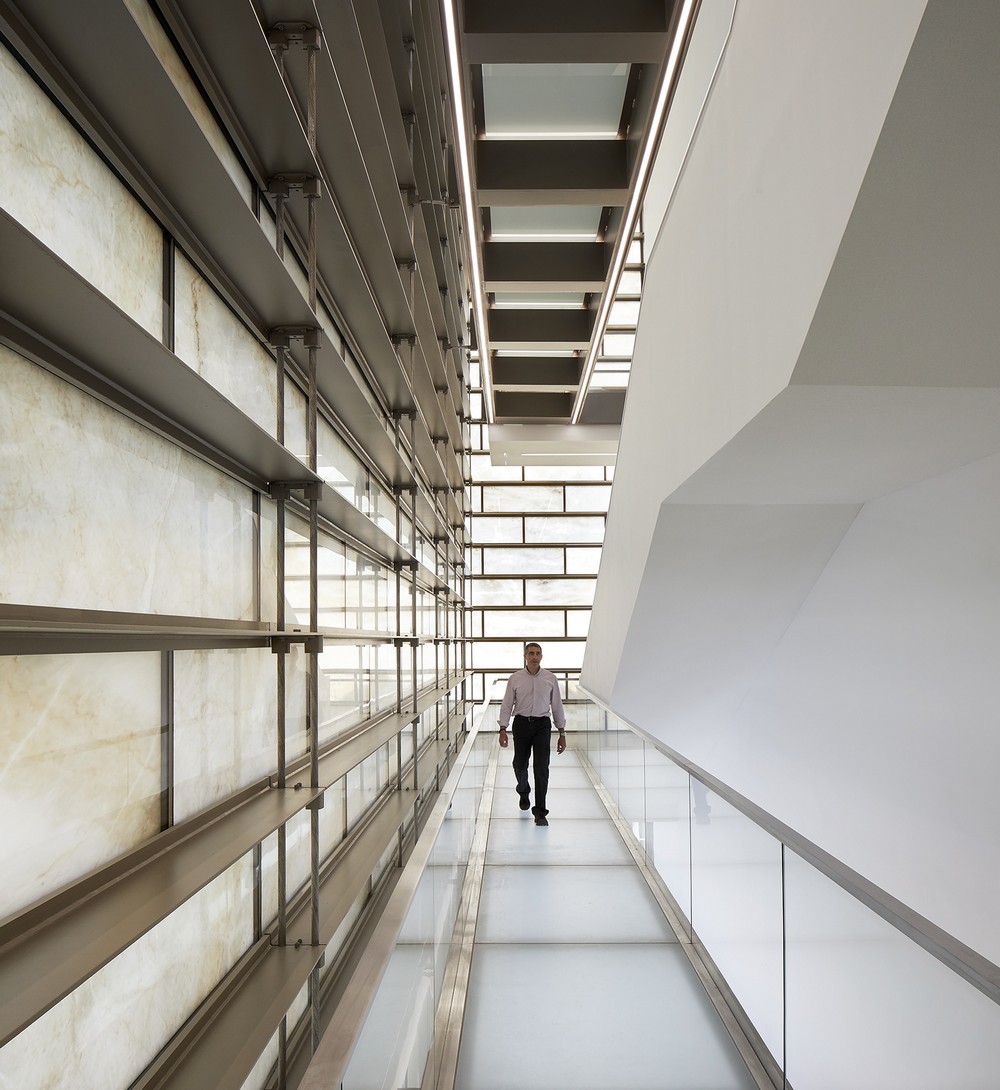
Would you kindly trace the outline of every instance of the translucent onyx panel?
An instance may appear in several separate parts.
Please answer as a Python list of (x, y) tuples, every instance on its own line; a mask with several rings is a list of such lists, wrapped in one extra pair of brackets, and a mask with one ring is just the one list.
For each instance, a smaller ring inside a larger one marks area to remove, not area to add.
[(267, 776), (275, 766), (276, 682), (273, 653), (267, 648), (176, 651), (174, 657), (174, 813), (179, 822)]
[(479, 543), (516, 543), (522, 541), (522, 519), (513, 517), (472, 517), (471, 522), (471, 536), (473, 541)]
[[(692, 925), (774, 1056), (782, 1055), (782, 851), (780, 843), (721, 798), (707, 791), (692, 777), (693, 821), (691, 827)], [(850, 1081), (825, 1085), (853, 1085)], [(809, 1078), (799, 1085), (813, 1084)]]
[(302, 644), (292, 644), (284, 657), (286, 676), (285, 703), (286, 713), (286, 760), (292, 761), (305, 755), (308, 748), (307, 721), (308, 668), (309, 658)]
[(0, 777), (0, 827), (8, 832), (0, 840), (0, 863), (4, 877), (0, 909), (0, 920), (69, 882), (114, 859), (156, 834), (160, 828), (160, 656), (154, 652), (152, 653), (0, 657)]
[(8, 52), (0, 46), (0, 159), (4, 164), (0, 206), (124, 312), (158, 340), (162, 337), (162, 229), (143, 209), (55, 105)]
[(382, 747), (348, 772), (346, 782), (348, 827), (352, 828), (368, 810), (380, 794), (388, 785), (388, 756), (386, 747)]
[(588, 610), (566, 610), (566, 635), (573, 637), (584, 637), (588, 636), (591, 619), (591, 612)]
[(471, 464), (472, 480), (477, 482), (492, 481), (500, 481), (513, 482), (521, 480), (522, 469), (518, 466), (494, 465), (489, 454), (471, 455)]
[(517, 578), (497, 579), (476, 578), (470, 582), (471, 591), (470, 600), (471, 605), (522, 605), (523, 581)]
[(404, 578), (399, 582), (400, 614), (400, 629), (399, 634), (405, 636), (414, 636), (413, 603), (414, 588), (412, 584)]
[(643, 264), (643, 248), (641, 240), (634, 240), (630, 245), (626, 260), (627, 265), (637, 266)]
[(525, 594), (525, 605), (554, 605), (558, 604), (575, 605), (592, 605), (597, 580), (564, 578), (562, 579), (528, 579), (524, 580)]
[(525, 635), (525, 639), (564, 635), (564, 612), (560, 610), (512, 610), (510, 611), (485, 611), (483, 615), (483, 629), (485, 637), (505, 637)]
[(598, 574), (602, 552), (601, 548), (574, 548), (566, 550), (566, 574)]
[(320, 843), (320, 861), (327, 858), (342, 841), (346, 830), (345, 821), (345, 779), (340, 778), (324, 792), (324, 805), (319, 811)]
[(317, 429), (318, 473), (338, 493), (358, 509), (364, 509), (368, 476), (367, 472), (346, 442), (325, 421), (319, 420)]
[(260, 606), (262, 619), (275, 623), (277, 618), (277, 554), (278, 550), (276, 505), (262, 497), (259, 524), (260, 556)]
[(437, 647), (433, 644), (425, 644), (419, 648), (419, 684), (423, 689), (437, 682)]
[(563, 559), (564, 551), (560, 548), (537, 548), (521, 547), (523, 548), (483, 549), (483, 569), (486, 574), (513, 574), (536, 573), (563, 574)]
[(566, 490), (566, 511), (606, 511), (609, 505), (611, 489), (609, 485), (597, 485), (579, 486), (567, 485)]
[(275, 1033), (261, 1054), (250, 1073), (244, 1081), (240, 1090), (266, 1090), (268, 1079), (272, 1068), (278, 1060), (278, 1034)]
[(325, 743), (347, 728), (357, 723), (370, 714), (370, 680), (368, 665), (370, 647), (336, 644), (328, 644), (319, 657), (320, 678), (319, 701), (320, 742)]
[(295, 454), (305, 465), (307, 458), (307, 399), (294, 380), (286, 376), (285, 387), (284, 444), (288, 450)]
[(287, 891), (290, 896), (302, 888), (310, 881), (311, 869), (311, 811), (303, 810), (294, 815), (286, 824)]
[(275, 435), (277, 408), (276, 363), (270, 354), (240, 321), (182, 253), (177, 252), (175, 263), (175, 300), (174, 321), (175, 353), (186, 363), (259, 425), (270, 435)]
[(531, 466), (524, 469), (525, 481), (551, 481), (555, 479), (562, 481), (587, 481), (602, 482), (604, 478), (604, 466)]
[(397, 535), (395, 514), (396, 510), (395, 499), (391, 493), (379, 485), (372, 479), (369, 486), (370, 494), (370, 516), (379, 528), (395, 541)]
[(484, 485), (482, 489), (482, 507), (485, 512), (547, 511), (563, 511), (563, 488), (559, 485), (507, 485)]
[[(255, 529), (250, 490), (84, 393), (0, 345), (0, 433), (3, 437), (3, 479), (18, 486), (0, 488), (0, 555), (4, 555), (5, 600), (24, 604), (242, 619), (253, 616), (254, 552)], [(93, 518), (95, 510), (109, 513), (107, 518)], [(109, 514), (127, 512), (127, 520)]]
[(253, 904), (253, 877), (250, 856), (245, 856), (112, 960), (0, 1050), (0, 1086), (28, 1090), (109, 1090), (129, 1087), (248, 948), (252, 940)]
[(481, 394), (473, 392), (470, 396), (470, 414), (474, 420), (483, 418), (483, 398)]
[(377, 665), (372, 678), (374, 709), (381, 711), (396, 703), (397, 686), (396, 661), (395, 648), (390, 644), (376, 645), (372, 652)]
[(786, 887), (787, 1073), (791, 1086), (875, 1090), (896, 1087), (918, 1090), (985, 1090), (996, 1085), (1000, 1062), (1000, 1007), (945, 965), (790, 851), (785, 852)]
[(526, 516), (525, 521), (525, 540), (530, 543), (602, 542), (604, 536), (605, 518), (596, 516), (550, 516), (546, 517), (534, 516)]

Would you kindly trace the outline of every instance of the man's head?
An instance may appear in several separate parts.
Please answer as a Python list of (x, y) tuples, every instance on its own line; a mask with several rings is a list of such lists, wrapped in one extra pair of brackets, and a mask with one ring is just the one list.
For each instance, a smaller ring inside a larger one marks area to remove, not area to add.
[(540, 667), (542, 656), (542, 649), (539, 643), (533, 642), (527, 642), (524, 647), (524, 657), (525, 667), (532, 673), (536, 673)]

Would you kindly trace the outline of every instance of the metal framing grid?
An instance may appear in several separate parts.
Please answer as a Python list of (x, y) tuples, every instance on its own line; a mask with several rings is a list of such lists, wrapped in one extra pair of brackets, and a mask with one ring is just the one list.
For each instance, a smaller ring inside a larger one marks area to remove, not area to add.
[[(15, 308), (0, 330), (5, 344), (248, 485), (254, 521), (252, 623), (9, 607), (0, 620), (0, 654), (156, 650), (160, 656), (161, 838), (101, 874), (86, 877), (21, 913), (0, 930), (0, 964), (30, 930), (36, 955), (55, 916), (72, 931), (83, 911), (136, 897), (124, 884), (144, 868), (170, 867), (183, 844), (193, 862), (214, 834), (240, 834), (186, 872), (193, 891), (249, 850), (254, 862), (253, 946), (135, 1085), (149, 1088), (185, 1085), (186, 1073), (212, 1052), (228, 1067), (224, 1086), (238, 1087), (272, 1033), (278, 1033), (278, 1060), (271, 1083), (283, 1088), (297, 1049), (311, 1052), (319, 1041), (330, 977), (321, 978), (325, 946), (333, 934), (326, 902), (349, 870), (367, 898), (398, 872), (465, 731), (464, 532), (468, 399), (462, 358), (464, 278), (454, 247), (434, 248), (459, 229), (454, 209), (421, 206), (419, 189), (428, 170), (442, 188), (450, 167), (437, 150), (448, 118), (416, 101), (431, 85), (446, 85), (438, 55), (425, 52), (401, 95), (416, 121), (408, 136), (417, 200), (399, 198), (404, 234), (351, 234), (336, 190), (355, 181), (327, 168), (354, 129), (337, 124), (337, 104), (329, 96), (335, 47), (320, 27), (283, 23), (262, 34), (253, 8), (226, 5), (232, 33), (253, 39), (247, 73), (220, 72), (228, 42), (206, 38), (202, 6), (174, 0), (154, 4), (164, 29), (239, 155), (253, 187), (253, 213), (265, 221), (274, 212), (276, 262), (240, 257), (240, 245), (260, 242), (223, 229), (244, 208), (178, 95), (156, 84), (156, 64), (134, 20), (116, 5), (102, 5), (103, 46), (84, 55), (74, 39), (78, 10), (68, 2), (28, 22), (12, 4), (0, 3), (0, 33), (91, 146), (163, 228), (161, 343), (137, 339), (111, 308), (98, 301), (95, 318), (106, 322), (101, 339), (78, 335), (92, 289), (7, 218), (0, 227), (21, 258), (70, 301), (63, 315), (30, 309), (31, 297), (3, 288)], [(174, 819), (175, 650), (271, 646), (278, 694), (274, 776), (179, 827)], [(244, 325), (272, 349), (275, 362), (277, 417), (273, 436), (258, 428), (174, 356), (176, 251), (180, 248)], [(396, 644), (395, 708), (371, 716), (331, 743), (320, 744), (323, 641)], [(384, 633), (321, 628), (321, 550), (328, 534), (387, 566), (396, 587), (395, 625)], [(318, 430), (321, 419), (356, 453), (367, 479), (361, 514), (371, 507), (375, 481), (395, 509), (395, 542), (325, 500), (319, 483)], [(320, 846), (320, 815), (331, 770), (380, 750), (401, 752), (404, 735), (409, 750), (355, 829), (348, 826), (346, 767), (339, 844), (325, 859)], [(285, 129), (277, 143), (301, 149), (312, 173), (267, 173), (227, 94), (251, 104), (260, 84)], [(145, 138), (130, 105), (107, 84), (103, 51), (126, 62), (136, 77), (136, 100), (152, 93), (165, 130), (187, 138), (162, 140), (191, 154), (187, 176), (167, 175), (169, 164)], [(286, 525), (292, 511), (307, 522), (309, 625), (286, 630)], [(303, 762), (289, 762), (286, 741), (287, 657), (294, 642), (305, 644), (308, 754)], [(1, 997), (18, 1025), (28, 1024), (108, 959), (96, 954), (63, 971), (57, 964), (37, 994)], [(273, 504), (277, 522), (276, 623), (262, 623), (262, 497)], [(310, 876), (305, 890), (288, 890), (287, 820), (303, 808), (310, 812)], [(329, 288), (339, 274), (325, 262), (345, 231), (358, 266), (352, 274), (377, 305), (373, 316)], [(393, 60), (406, 49), (391, 24), (373, 23), (371, 6), (357, 5), (349, 31), (364, 46)], [(291, 385), (306, 394), (306, 464), (290, 460), (284, 447), (285, 408)], [(380, 102), (385, 70), (340, 58), (336, 76), (364, 101)], [(262, 919), (261, 843), (273, 833), (278, 841), (277, 920)], [(139, 357), (163, 378), (162, 389), (129, 389), (127, 359)], [(306, 978), (311, 998), (302, 1031), (288, 1024), (275, 1003), (288, 1005)], [(267, 316), (299, 294), (285, 265), (296, 261), (306, 274), (308, 300), (299, 299), (284, 325)], [(112, 347), (127, 334), (135, 340), (119, 367), (85, 347), (99, 342)], [(57, 58), (68, 50), (82, 65), (79, 81), (70, 81)], [(402, 331), (387, 314), (398, 300), (404, 303)], [(348, 365), (355, 370), (350, 383), (330, 380)], [(159, 922), (151, 906), (137, 934)], [(251, 1010), (263, 1020), (252, 1034), (245, 1031)], [(412, 559), (398, 559), (404, 531)], [(410, 617), (397, 607), (409, 587)], [(287, 799), (273, 814), (268, 816), (271, 796)], [(404, 237), (412, 256), (393, 251)], [(363, 383), (361, 399), (345, 389)]]

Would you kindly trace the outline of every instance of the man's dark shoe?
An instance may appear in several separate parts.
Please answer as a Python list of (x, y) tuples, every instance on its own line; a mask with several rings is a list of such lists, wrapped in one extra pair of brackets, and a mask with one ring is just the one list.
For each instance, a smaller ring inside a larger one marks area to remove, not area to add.
[(545, 808), (541, 808), (537, 806), (532, 806), (531, 809), (533, 815), (537, 815), (546, 816), (549, 812), (549, 810)]
[(545, 815), (541, 813), (536, 813), (534, 819), (534, 824), (537, 826), (547, 826), (549, 824)]
[(530, 799), (528, 795), (521, 795), (519, 799), (519, 808), (523, 811), (529, 810), (530, 805)]

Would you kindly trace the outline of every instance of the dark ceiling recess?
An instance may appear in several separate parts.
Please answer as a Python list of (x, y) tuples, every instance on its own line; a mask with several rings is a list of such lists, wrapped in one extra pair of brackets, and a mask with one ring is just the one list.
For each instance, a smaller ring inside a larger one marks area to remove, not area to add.
[[(607, 291), (624, 209), (635, 187), (638, 162), (675, 29), (675, 4), (669, 0), (510, 0), (501, 3), (459, 0), (460, 47), (473, 136), (471, 166), (478, 205), (489, 361), (495, 419), (499, 423), (568, 423), (576, 401), (597, 317)], [(584, 402), (581, 423), (619, 424), (625, 391), (594, 389)]]

